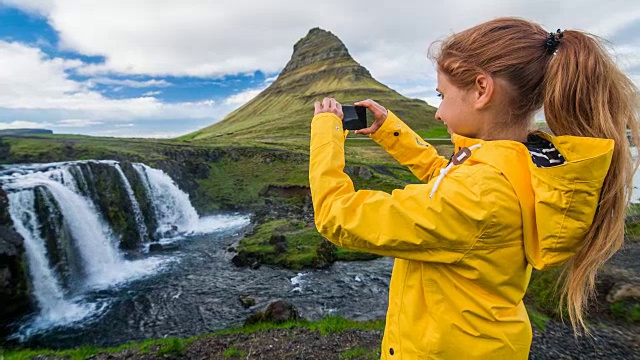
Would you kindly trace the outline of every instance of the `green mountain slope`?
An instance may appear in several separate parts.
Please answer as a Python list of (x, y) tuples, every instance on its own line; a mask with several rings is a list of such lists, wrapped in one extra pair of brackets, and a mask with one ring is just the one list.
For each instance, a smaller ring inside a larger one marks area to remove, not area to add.
[(266, 89), (246, 104), (231, 113), (218, 123), (182, 137), (181, 140), (202, 141), (230, 138), (243, 139), (308, 139), (313, 111), (313, 103), (327, 97), (333, 97), (345, 105), (368, 98), (374, 99), (397, 114), (415, 130), (421, 132), (437, 125), (435, 118), (435, 109), (422, 100), (407, 98), (374, 79), (369, 72), (352, 58), (344, 44), (332, 33), (315, 28), (295, 44), (292, 57), (276, 80)]

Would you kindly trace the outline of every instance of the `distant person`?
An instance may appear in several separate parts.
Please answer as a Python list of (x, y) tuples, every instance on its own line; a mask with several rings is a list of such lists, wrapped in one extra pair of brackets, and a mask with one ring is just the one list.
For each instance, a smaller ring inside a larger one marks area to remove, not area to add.
[[(355, 191), (351, 180), (343, 171), (345, 164), (341, 105), (330, 97), (316, 103), (311, 129), (310, 180), (317, 228), (326, 238), (340, 246), (396, 258), (390, 284), (389, 304), (382, 348), (383, 359), (527, 359), (533, 334), (523, 301), (533, 268), (540, 269), (565, 264), (561, 295), (575, 332), (585, 328), (583, 313), (593, 293), (596, 271), (623, 243), (625, 211), (632, 191), (633, 162), (625, 129), (629, 129), (638, 144), (637, 87), (622, 73), (595, 36), (572, 30), (549, 32), (536, 23), (516, 18), (498, 18), (449, 36), (432, 55), (437, 65), (437, 89), (443, 100), (435, 116), (447, 126), (455, 146), (455, 155), (448, 161), (391, 112), (370, 99), (355, 104), (367, 107), (376, 118), (372, 126), (355, 132), (369, 135), (423, 182), (389, 193), (365, 190)], [(532, 130), (534, 114), (543, 107), (547, 124), (555, 136)]]

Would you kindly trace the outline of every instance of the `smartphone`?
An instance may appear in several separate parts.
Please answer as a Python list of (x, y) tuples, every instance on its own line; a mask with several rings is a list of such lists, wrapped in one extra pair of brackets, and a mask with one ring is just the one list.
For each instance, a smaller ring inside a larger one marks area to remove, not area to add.
[(342, 105), (342, 110), (344, 115), (343, 120), (343, 129), (348, 130), (357, 130), (362, 129), (367, 127), (366, 114), (366, 108), (362, 106), (346, 105)]

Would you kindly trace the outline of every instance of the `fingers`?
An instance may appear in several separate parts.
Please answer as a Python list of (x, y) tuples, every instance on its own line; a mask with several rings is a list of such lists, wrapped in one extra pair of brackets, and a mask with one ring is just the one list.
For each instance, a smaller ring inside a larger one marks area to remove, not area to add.
[(375, 132), (381, 127), (376, 124), (371, 124), (373, 125), (367, 128), (357, 130), (354, 132), (355, 134), (368, 135), (375, 133)]
[(363, 106), (370, 110), (376, 119), (385, 120), (387, 115), (387, 110), (382, 106), (376, 102), (370, 99), (366, 99), (368, 100), (365, 100), (354, 103), (354, 105), (361, 106)]
[(320, 113), (327, 112), (333, 113), (342, 119), (343, 117), (342, 105), (333, 98), (324, 98), (322, 102), (314, 102), (314, 116)]

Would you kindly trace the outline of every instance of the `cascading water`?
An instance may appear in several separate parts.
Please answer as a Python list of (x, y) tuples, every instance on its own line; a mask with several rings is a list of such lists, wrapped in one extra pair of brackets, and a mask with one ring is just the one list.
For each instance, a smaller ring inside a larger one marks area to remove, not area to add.
[[(19, 338), (59, 325), (63, 325), (83, 319), (106, 306), (104, 302), (90, 302), (85, 300), (85, 295), (89, 292), (113, 286), (131, 280), (156, 273), (172, 260), (167, 256), (153, 256), (131, 261), (125, 259), (125, 254), (119, 249), (121, 240), (110, 227), (104, 213), (96, 202), (106, 195), (96, 188), (97, 184), (119, 184), (131, 204), (129, 208), (133, 213), (126, 218), (135, 222), (139, 238), (134, 240), (142, 247), (147, 231), (145, 216), (155, 216), (158, 220), (158, 229), (152, 229), (161, 236), (166, 229), (177, 228), (172, 234), (198, 233), (213, 220), (200, 219), (188, 199), (188, 195), (181, 191), (165, 173), (142, 164), (132, 164), (136, 171), (129, 172), (139, 179), (129, 180), (120, 164), (114, 161), (84, 161), (76, 162), (9, 166), (0, 173), (0, 182), (9, 199), (9, 213), (17, 231), (24, 239), (29, 274), (34, 296), (41, 312), (18, 333)], [(154, 214), (145, 214), (137, 200), (143, 195), (136, 194), (131, 184), (133, 180), (143, 183)], [(213, 231), (232, 226), (242, 226), (248, 224), (248, 216), (237, 216), (229, 221), (214, 220), (215, 226), (207, 226)], [(50, 237), (68, 236), (68, 242)], [(99, 178), (111, 174), (116, 180)], [(101, 170), (95, 174), (91, 173), (93, 168)], [(73, 271), (74, 276), (62, 276)], [(72, 265), (65, 263), (71, 258)]]
[(175, 184), (172, 179), (160, 170), (154, 169), (142, 164), (132, 164), (140, 176), (144, 184), (150, 198), (154, 199), (153, 206), (156, 218), (158, 222), (158, 232), (162, 233), (171, 230), (173, 226), (177, 227), (179, 232), (198, 232), (199, 220), (197, 212), (191, 205), (188, 195), (180, 190)]
[(145, 236), (147, 233), (147, 228), (145, 224), (144, 217), (141, 210), (132, 188), (127, 178), (119, 164), (114, 165), (120, 176), (128, 196), (133, 209), (136, 222), (141, 241), (145, 241)]
[(17, 231), (23, 236), (32, 284), (36, 301), (41, 311), (39, 322), (42, 325), (61, 321), (66, 322), (72, 322), (81, 319), (95, 309), (91, 306), (74, 303), (65, 297), (65, 293), (47, 257), (44, 241), (37, 233), (40, 226), (34, 208), (35, 197), (32, 189), (8, 194), (9, 199), (13, 205), (9, 210)]

